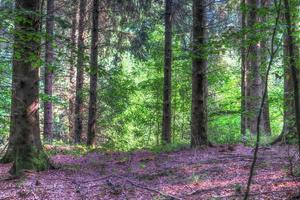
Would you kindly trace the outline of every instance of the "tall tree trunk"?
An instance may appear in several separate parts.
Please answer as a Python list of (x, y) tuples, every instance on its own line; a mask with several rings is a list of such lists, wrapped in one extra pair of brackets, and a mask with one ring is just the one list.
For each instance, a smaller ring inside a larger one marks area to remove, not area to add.
[(284, 0), (285, 14), (286, 23), (287, 27), (287, 36), (288, 58), (289, 64), (292, 74), (293, 86), (294, 92), (293, 97), (294, 95), (295, 115), (296, 125), (296, 129), (298, 137), (299, 153), (300, 151), (300, 114), (299, 89), (297, 73), (297, 66), (295, 48), (296, 50), (295, 40), (293, 34), (294, 34), (294, 30), (291, 19), (291, 15), (290, 4), (289, 0)]
[(69, 133), (68, 137), (70, 142), (72, 138), (75, 138), (74, 133), (74, 122), (75, 114), (74, 116), (75, 106), (75, 96), (76, 88), (75, 77), (76, 71), (75, 73), (76, 68), (74, 58), (76, 55), (76, 37), (78, 22), (77, 16), (78, 14), (78, 8), (79, 8), (78, 4), (78, 0), (74, 0), (73, 3), (72, 12), (72, 23), (70, 39), (71, 41), (71, 53), (69, 62), (70, 66), (69, 71), (69, 113), (68, 117), (69, 125)]
[(165, 52), (164, 79), (163, 104), (163, 117), (162, 138), (162, 142), (166, 144), (167, 143), (171, 143), (171, 118), (172, 120), (171, 111), (171, 90), (172, 62), (172, 0), (166, 0), (165, 3)]
[(207, 77), (206, 73), (207, 69), (207, 60), (205, 54), (205, 20), (205, 0), (193, 0), (193, 53), (192, 80), (192, 105), (191, 128), (191, 147), (197, 147), (203, 145), (208, 145), (207, 130)]
[(52, 127), (53, 125), (53, 107), (52, 103), (53, 85), (53, 75), (54, 53), (53, 45), (54, 27), (54, 0), (47, 0), (47, 7), (46, 28), (46, 32), (45, 53), (45, 75), (44, 79), (45, 83), (44, 88), (45, 95), (47, 95), (47, 99), (44, 103), (44, 140), (47, 141), (52, 141), (53, 135)]
[[(294, 90), (292, 75), (292, 72), (290, 67), (289, 54), (290, 56), (289, 49), (289, 44), (288, 37), (285, 38), (284, 47), (284, 122), (282, 136), (289, 136), (293, 137), (296, 136), (297, 130), (296, 131), (295, 111)], [(299, 76), (299, 70), (297, 70), (297, 76)]]
[(257, 116), (258, 110), (260, 105), (260, 101), (263, 93), (263, 88), (259, 65), (258, 60), (258, 49), (259, 47), (257, 39), (257, 33), (256, 26), (258, 18), (257, 19), (257, 14), (258, 0), (247, 0), (247, 5), (249, 10), (249, 14), (247, 18), (247, 25), (250, 30), (247, 36), (248, 40), (250, 43), (248, 48), (247, 65), (247, 88), (248, 92), (246, 92), (247, 96), (247, 116), (248, 114), (247, 125), (251, 134), (256, 134)]
[[(241, 47), (241, 135), (245, 135), (246, 133), (246, 98), (246, 80), (245, 82), (246, 74), (246, 54), (245, 41), (245, 37), (244, 33), (243, 33)], [(244, 9), (246, 3), (245, 0), (241, 0), (240, 6), (242, 11), (241, 16), (241, 27), (243, 32), (244, 32), (246, 27), (246, 12), (242, 9)]]
[(15, 30), (13, 63), (12, 92), (12, 107), (11, 114), (12, 118), (11, 125), (9, 147), (12, 151), (13, 165), (10, 172), (13, 174), (20, 174), (24, 169), (31, 170), (42, 170), (48, 168), (49, 165), (47, 157), (43, 152), (40, 136), (39, 121), (39, 68), (36, 64), (36, 60), (39, 60), (40, 55), (40, 35), (38, 35), (40, 28), (40, 18), (39, 14), (40, 8), (40, 0), (15, 0), (15, 6), (18, 11), (15, 20)]
[(93, 4), (92, 25), (92, 31), (91, 48), (90, 69), (90, 91), (89, 98), (90, 96), (89, 107), (88, 126), (87, 145), (89, 146), (94, 145), (95, 141), (96, 125), (97, 100), (97, 91), (98, 69), (98, 49), (99, 31), (98, 33), (99, 25), (99, 0), (93, 0)]
[(75, 129), (74, 128), (75, 136), (75, 143), (80, 143), (81, 141), (83, 125), (82, 126), (83, 110), (83, 94), (84, 72), (84, 54), (85, 52), (84, 39), (83, 35), (85, 26), (84, 27), (85, 22), (86, 6), (86, 0), (80, 0), (79, 11), (79, 17), (78, 32), (77, 45), (78, 43), (77, 64), (77, 70), (76, 85), (76, 89), (75, 110), (75, 125), (74, 123)]
[[(268, 39), (265, 38), (264, 37), (260, 43), (260, 64), (263, 77), (262, 78), (262, 88), (266, 88), (263, 86), (265, 85), (264, 80), (265, 80), (264, 75), (265, 77), (266, 68), (268, 61)], [(262, 131), (264, 134), (271, 135), (271, 126), (270, 121), (269, 106), (268, 89), (267, 87), (266, 96), (267, 94), (263, 108), (263, 111), (261, 121), (261, 125)], [(260, 7), (264, 9), (267, 9), (270, 5), (270, 4), (269, 0), (260, 0)], [(266, 23), (267, 19), (267, 18), (266, 14), (262, 14), (262, 15), (260, 18), (260, 23)]]

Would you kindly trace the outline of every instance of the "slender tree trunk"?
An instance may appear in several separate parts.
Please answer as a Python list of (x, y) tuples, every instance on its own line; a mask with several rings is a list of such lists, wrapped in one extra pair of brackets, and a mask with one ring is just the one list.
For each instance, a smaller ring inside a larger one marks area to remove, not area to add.
[(284, 0), (285, 14), (286, 23), (287, 27), (287, 44), (289, 56), (288, 56), (290, 68), (292, 73), (293, 84), (294, 92), (294, 98), (295, 112), (296, 128), (298, 137), (299, 153), (300, 151), (300, 110), (299, 93), (299, 89), (297, 73), (297, 68), (296, 57), (295, 48), (296, 50), (295, 40), (293, 34), (294, 34), (294, 30), (291, 19), (291, 15), (290, 4), (289, 0)]
[(171, 111), (171, 90), (172, 62), (172, 0), (165, 0), (165, 56), (164, 77), (164, 82), (163, 103), (163, 118), (162, 137), (162, 141), (164, 144), (171, 143), (171, 118), (172, 120)]
[(75, 100), (75, 96), (76, 88), (75, 77), (76, 71), (75, 73), (76, 68), (74, 59), (76, 55), (76, 37), (78, 22), (77, 16), (78, 14), (78, 0), (74, 0), (73, 2), (73, 6), (72, 11), (73, 11), (72, 18), (72, 24), (70, 40), (71, 40), (71, 53), (70, 57), (69, 80), (69, 113), (68, 117), (69, 125), (69, 139), (71, 142), (71, 138), (75, 138), (74, 133), (74, 122), (75, 114), (74, 116)]
[(90, 69), (90, 92), (89, 97), (90, 95), (89, 108), (88, 126), (87, 145), (89, 146), (94, 145), (95, 141), (96, 125), (97, 100), (97, 91), (98, 69), (98, 45), (99, 35), (98, 31), (99, 27), (99, 0), (93, 0), (93, 4), (92, 25), (92, 31), (91, 48)]
[(197, 147), (203, 145), (208, 145), (207, 130), (207, 77), (206, 73), (207, 69), (207, 62), (205, 54), (205, 47), (204, 49), (205, 41), (205, 0), (193, 0), (193, 52), (192, 87), (192, 105), (191, 128), (191, 147)]
[(248, 102), (247, 111), (248, 118), (247, 121), (249, 129), (251, 134), (256, 134), (257, 116), (258, 110), (260, 105), (259, 105), (263, 92), (262, 82), (259, 65), (258, 60), (258, 50), (259, 46), (257, 41), (256, 26), (258, 20), (257, 15), (258, 0), (247, 0), (247, 5), (249, 10), (249, 14), (247, 18), (247, 25), (250, 30), (247, 36), (249, 41), (251, 41), (248, 49), (247, 64), (247, 73), (248, 71), (247, 80), (247, 86), (249, 91), (247, 94), (248, 96), (246, 97)]
[[(245, 135), (246, 133), (246, 99), (245, 101), (246, 95), (246, 83), (245, 79), (246, 77), (245, 73), (246, 69), (246, 57), (245, 40), (245, 36), (244, 33), (242, 37), (241, 52), (241, 135)], [(244, 7), (246, 3), (245, 0), (241, 0), (241, 5), (242, 11), (241, 16), (242, 14), (241, 21), (241, 25), (242, 31), (244, 31), (246, 27), (246, 14), (242, 7)]]
[(47, 99), (44, 103), (44, 140), (47, 141), (52, 141), (53, 135), (52, 127), (53, 125), (53, 106), (52, 102), (53, 86), (53, 75), (54, 53), (53, 45), (54, 27), (54, 0), (47, 0), (47, 7), (46, 28), (46, 32), (45, 53), (45, 75), (44, 79), (45, 83), (44, 88), (45, 95), (47, 95)]
[[(18, 15), (15, 19), (15, 30), (13, 63), (12, 104), (11, 116), (12, 116), (10, 135), (11, 134), (9, 143), (12, 154), (13, 162), (14, 160), (10, 173), (19, 175), (24, 169), (31, 170), (42, 170), (48, 168), (49, 165), (47, 157), (43, 152), (40, 136), (39, 121), (39, 69), (36, 65), (36, 60), (38, 60), (40, 56), (40, 35), (36, 35), (40, 29), (40, 18), (39, 14), (40, 8), (40, 0), (15, 0), (15, 6), (18, 11)], [(34, 34), (35, 38), (28, 40)]]
[(75, 125), (74, 123), (75, 129), (74, 128), (75, 136), (75, 143), (80, 143), (81, 141), (83, 127), (82, 123), (83, 117), (83, 94), (84, 72), (84, 51), (85, 53), (84, 39), (83, 35), (85, 26), (84, 27), (85, 22), (86, 6), (86, 0), (80, 0), (79, 13), (78, 35), (77, 42), (78, 46), (77, 61), (77, 70), (76, 85), (76, 89), (75, 110)]

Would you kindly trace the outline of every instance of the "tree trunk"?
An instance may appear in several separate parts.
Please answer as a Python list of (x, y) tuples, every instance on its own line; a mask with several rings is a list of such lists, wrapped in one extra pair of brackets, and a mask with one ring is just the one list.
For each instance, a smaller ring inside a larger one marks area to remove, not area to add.
[(53, 45), (54, 27), (54, 0), (47, 0), (47, 8), (46, 27), (46, 31), (45, 52), (45, 75), (44, 79), (45, 83), (44, 88), (45, 95), (47, 96), (46, 100), (44, 103), (44, 140), (47, 141), (52, 141), (53, 135), (52, 127), (53, 125), (53, 107), (52, 103), (53, 85), (53, 75), (54, 53)]
[(247, 93), (247, 122), (247, 126), (249, 129), (251, 134), (257, 134), (256, 128), (257, 122), (257, 115), (260, 105), (261, 98), (263, 93), (263, 87), (258, 60), (258, 50), (259, 46), (257, 40), (256, 28), (257, 20), (257, 8), (258, 0), (247, 0), (247, 5), (249, 10), (249, 14), (247, 18), (248, 26), (250, 30), (247, 36), (249, 42), (250, 42), (248, 50), (247, 63), (247, 88), (248, 92)]
[(296, 50), (295, 40), (293, 34), (294, 34), (294, 30), (291, 19), (291, 13), (289, 0), (284, 0), (285, 14), (286, 23), (287, 27), (287, 38), (288, 58), (288, 63), (290, 67), (290, 69), (292, 73), (293, 86), (294, 92), (293, 96), (294, 98), (295, 111), (296, 129), (298, 137), (299, 153), (300, 151), (300, 114), (299, 89), (297, 73), (297, 66), (295, 48)]
[(193, 64), (192, 69), (192, 105), (191, 128), (191, 147), (197, 147), (203, 145), (208, 145), (207, 130), (207, 77), (206, 73), (207, 69), (207, 60), (205, 54), (205, 47), (204, 49), (205, 41), (205, 0), (193, 0), (193, 53), (192, 60)]
[(171, 90), (172, 62), (172, 0), (166, 0), (165, 3), (165, 53), (164, 80), (163, 102), (163, 118), (162, 137), (162, 141), (164, 144), (171, 143), (171, 118), (172, 120), (171, 111)]
[(40, 35), (38, 35), (40, 26), (40, 19), (39, 15), (40, 7), (40, 0), (16, 0), (15, 3), (16, 10), (20, 11), (15, 19), (15, 33), (14, 44), (12, 88), (12, 105), (11, 116), (12, 116), (9, 145), (12, 153), (13, 165), (10, 172), (13, 174), (20, 174), (24, 170), (42, 170), (48, 168), (49, 164), (47, 157), (43, 152), (40, 136), (39, 121), (39, 66), (37, 66), (36, 60), (39, 60), (40, 48)]
[(92, 31), (91, 48), (90, 69), (90, 91), (89, 98), (90, 96), (89, 107), (88, 126), (87, 145), (89, 146), (94, 145), (95, 141), (96, 125), (97, 100), (97, 91), (98, 69), (98, 43), (99, 37), (98, 33), (99, 25), (99, 0), (93, 0), (93, 4), (92, 25)]
[[(294, 91), (293, 92), (294, 89), (292, 75), (289, 58), (290, 53), (289, 52), (289, 44), (288, 37), (285, 38), (284, 47), (284, 115), (283, 136), (289, 136), (287, 135), (294, 137), (297, 133), (296, 129), (295, 112)], [(299, 70), (297, 70), (297, 77), (299, 74)]]
[[(241, 52), (241, 135), (245, 135), (246, 133), (246, 98), (246, 86), (245, 82), (246, 74), (245, 76), (246, 64), (246, 57), (245, 40), (245, 36), (244, 33), (242, 37)], [(242, 9), (241, 17), (241, 25), (242, 31), (244, 31), (246, 27), (246, 14), (244, 10)], [(244, 7), (246, 3), (245, 0), (241, 0), (241, 8), (242, 8)]]
[(71, 37), (70, 35), (71, 43), (71, 52), (69, 64), (70, 64), (69, 73), (69, 113), (68, 117), (69, 125), (69, 139), (71, 142), (71, 138), (75, 138), (74, 133), (74, 122), (75, 114), (74, 116), (75, 100), (75, 95), (74, 95), (76, 91), (75, 74), (76, 74), (75, 69), (76, 68), (74, 58), (76, 55), (76, 37), (78, 21), (77, 19), (78, 9), (78, 0), (74, 0), (73, 2), (73, 6), (72, 10), (73, 12), (72, 16), (72, 20)]
[(84, 27), (85, 20), (86, 8), (86, 0), (80, 0), (79, 13), (78, 35), (77, 44), (78, 44), (77, 63), (77, 70), (76, 85), (76, 89), (75, 110), (75, 125), (74, 123), (75, 129), (74, 128), (75, 136), (75, 143), (81, 143), (82, 131), (83, 127), (82, 123), (83, 117), (83, 94), (84, 72), (84, 55), (85, 51), (84, 42), (84, 37), (83, 37), (85, 25)]
[[(266, 69), (268, 62), (268, 39), (263, 38), (261, 42), (260, 43), (260, 64), (263, 77), (262, 78), (262, 88), (266, 88), (263, 86), (265, 85), (264, 81), (265, 79), (264, 77), (266, 73)], [(266, 96), (267, 94), (263, 108), (263, 111), (261, 120), (261, 124), (262, 132), (267, 135), (271, 135), (271, 126), (270, 122), (269, 105), (268, 93), (268, 89), (267, 87)], [(266, 9), (271, 5), (268, 4), (270, 4), (269, 0), (260, 0), (260, 7)], [(266, 23), (267, 19), (267, 18), (266, 14), (262, 14), (262, 15), (260, 18), (260, 23)]]

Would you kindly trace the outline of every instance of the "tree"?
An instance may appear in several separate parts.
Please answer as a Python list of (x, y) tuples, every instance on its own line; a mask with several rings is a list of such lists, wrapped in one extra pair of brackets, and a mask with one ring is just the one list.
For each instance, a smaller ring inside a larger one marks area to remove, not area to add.
[[(241, 53), (241, 134), (244, 135), (246, 134), (246, 118), (247, 120), (246, 113), (246, 84), (245, 80), (246, 76), (245, 77), (246, 69), (246, 56), (245, 39), (245, 35), (243, 32), (242, 34)], [(241, 27), (242, 31), (244, 31), (246, 27), (246, 13), (244, 10), (246, 4), (245, 0), (241, 0), (240, 6), (241, 10)]]
[(192, 105), (191, 128), (191, 147), (197, 147), (203, 145), (208, 145), (207, 130), (207, 72), (207, 62), (205, 52), (205, 20), (205, 0), (193, 0), (193, 39), (192, 72)]
[[(295, 137), (297, 132), (296, 128), (295, 111), (294, 90), (292, 74), (291, 68), (289, 62), (290, 64), (289, 54), (290, 56), (289, 49), (289, 42), (288, 37), (285, 37), (284, 46), (284, 117), (283, 115), (284, 123), (282, 133), (280, 137), (279, 136), (278, 141), (282, 140), (283, 136), (287, 137), (288, 136), (292, 138), (294, 138)], [(299, 74), (299, 70), (297, 70), (297, 77)]]
[(47, 0), (47, 8), (46, 27), (46, 31), (45, 52), (45, 62), (44, 89), (45, 95), (47, 95), (46, 99), (44, 103), (44, 139), (47, 141), (51, 141), (53, 137), (52, 127), (53, 123), (53, 106), (52, 102), (53, 84), (53, 73), (54, 51), (53, 47), (54, 25), (54, 0)]
[(172, 89), (171, 83), (172, 77), (171, 79), (172, 73), (172, 0), (166, 0), (165, 3), (165, 50), (164, 48), (165, 53), (164, 57), (165, 61), (164, 65), (164, 75), (163, 108), (163, 120), (162, 135), (162, 139), (163, 143), (171, 143), (171, 118), (172, 120), (171, 111), (171, 87)]
[(74, 0), (73, 2), (72, 9), (72, 17), (71, 22), (72, 20), (71, 31), (70, 39), (71, 45), (71, 54), (69, 60), (69, 66), (70, 64), (69, 71), (69, 95), (68, 99), (69, 99), (68, 117), (69, 129), (69, 133), (68, 135), (69, 139), (74, 138), (74, 121), (75, 117), (74, 113), (75, 101), (75, 97), (74, 93), (77, 91), (75, 90), (76, 84), (74, 78), (76, 73), (75, 72), (75, 67), (76, 69), (74, 58), (76, 55), (76, 37), (78, 22), (77, 18), (78, 10), (78, 0)]
[(44, 154), (40, 138), (39, 117), (39, 80), (40, 50), (40, 40), (41, 36), (40, 32), (40, 18), (39, 14), (40, 8), (40, 0), (15, 0), (15, 7), (16, 11), (15, 23), (13, 55), (13, 67), (12, 90), (11, 124), (9, 147), (8, 149), (11, 149), (13, 161), (13, 165), (10, 172), (13, 174), (21, 174), (23, 169), (30, 170), (42, 170), (49, 167), (49, 163), (46, 155)]
[(90, 90), (89, 94), (90, 98), (89, 105), (88, 128), (88, 133), (87, 144), (88, 146), (93, 145), (94, 145), (95, 141), (96, 125), (97, 101), (97, 91), (98, 69), (98, 47), (99, 41), (98, 43), (99, 37), (98, 33), (99, 25), (99, 0), (94, 0), (93, 3), (92, 24), (92, 29), (91, 48), (90, 69)]
[(258, 50), (259, 48), (257, 34), (256, 26), (258, 21), (257, 11), (258, 7), (258, 0), (247, 0), (246, 2), (249, 10), (247, 18), (247, 25), (249, 29), (247, 36), (247, 42), (249, 43), (247, 56), (246, 60), (247, 64), (246, 73), (246, 97), (247, 123), (247, 127), (250, 131), (251, 134), (256, 134), (257, 114), (259, 107), (259, 103), (263, 93), (262, 80), (260, 72), (259, 61), (259, 54)]
[(76, 89), (75, 110), (75, 124), (74, 122), (75, 128), (74, 130), (75, 134), (75, 143), (80, 143), (81, 141), (83, 125), (82, 123), (83, 113), (83, 93), (84, 71), (84, 57), (85, 47), (83, 33), (84, 35), (84, 29), (86, 9), (86, 0), (80, 0), (79, 11), (78, 33), (77, 43), (78, 47), (77, 54), (77, 68), (76, 85)]
[(291, 14), (290, 1), (288, 0), (284, 0), (285, 15), (287, 34), (287, 42), (286, 40), (288, 51), (288, 63), (290, 67), (290, 69), (292, 73), (293, 87), (294, 91), (293, 98), (294, 96), (295, 115), (296, 125), (296, 129), (298, 137), (299, 153), (300, 151), (300, 110), (299, 93), (299, 89), (297, 73), (297, 69), (296, 54), (295, 52), (296, 48), (294, 36), (294, 27), (291, 20)]
[[(262, 88), (266, 88), (264, 86), (265, 84), (264, 79), (266, 71), (266, 67), (268, 63), (268, 49), (269, 39), (264, 37), (261, 38), (260, 45), (259, 53), (260, 55), (260, 63), (262, 75)], [(270, 115), (269, 110), (269, 108), (268, 87), (267, 86), (267, 91), (262, 91), (266, 93), (266, 97), (264, 105), (263, 110), (261, 121), (262, 132), (268, 135), (271, 135)], [(270, 4), (270, 0), (260, 0), (260, 8), (264, 10), (265, 11), (269, 8)], [(261, 16), (260, 17), (260, 23), (262, 24), (266, 24), (267, 22), (267, 12), (262, 12)]]

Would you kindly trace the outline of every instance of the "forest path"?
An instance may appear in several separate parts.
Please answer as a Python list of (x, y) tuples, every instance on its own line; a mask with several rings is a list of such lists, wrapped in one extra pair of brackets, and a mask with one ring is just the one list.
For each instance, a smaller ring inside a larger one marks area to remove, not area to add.
[[(68, 199), (72, 200), (91, 199), (101, 199), (105, 200), (118, 199), (122, 200), (129, 199), (153, 200), (164, 199), (185, 199), (189, 200), (210, 199), (241, 199), (248, 176), (253, 153), (251, 148), (239, 145), (235, 146), (221, 146), (198, 150), (181, 150), (176, 152), (156, 154), (148, 151), (140, 151), (132, 153), (90, 153), (84, 156), (57, 155), (51, 158), (55, 164), (60, 169), (37, 173), (27, 173), (25, 178), (18, 180), (7, 180), (9, 165), (0, 165), (0, 199)], [(296, 178), (289, 175), (294, 149), (281, 146), (277, 146), (270, 148), (264, 148), (260, 149), (255, 175), (251, 191), (251, 199), (288, 199), (296, 194), (300, 188), (300, 178)], [(300, 174), (300, 167), (294, 172)]]

